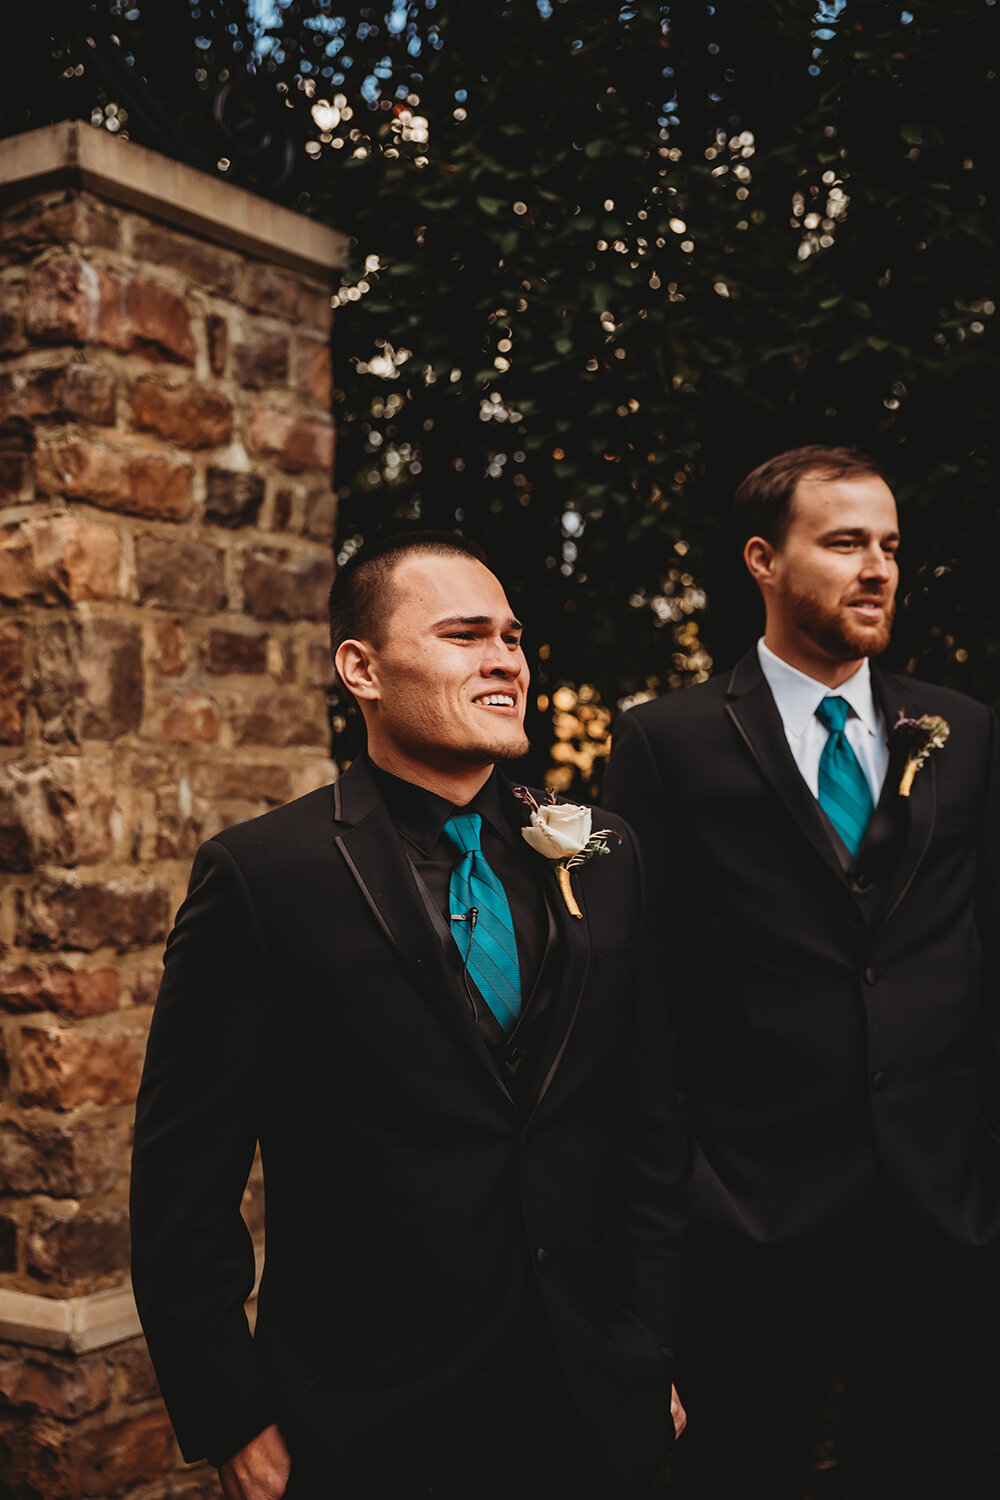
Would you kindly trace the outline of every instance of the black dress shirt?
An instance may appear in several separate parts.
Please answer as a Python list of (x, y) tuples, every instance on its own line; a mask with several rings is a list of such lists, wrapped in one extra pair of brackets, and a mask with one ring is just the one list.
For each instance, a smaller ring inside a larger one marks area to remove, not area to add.
[[(465, 991), (474, 1019), (509, 1087), (529, 1062), (548, 1008), (541, 979), (546, 957), (554, 942), (555, 927), (543, 889), (547, 863), (522, 838), (511, 800), (509, 789), (496, 769), (476, 796), (466, 805), (456, 806), (435, 793), (388, 773), (370, 761), (371, 772), (430, 905), (440, 918), (437, 928), (461, 988)], [(468, 975), (452, 933), (449, 899), (450, 875), (460, 856), (443, 833), (444, 825), (454, 815), (476, 812), (482, 817), (481, 849), (507, 894), (517, 944), (522, 1004), (520, 1020), (507, 1037)]]

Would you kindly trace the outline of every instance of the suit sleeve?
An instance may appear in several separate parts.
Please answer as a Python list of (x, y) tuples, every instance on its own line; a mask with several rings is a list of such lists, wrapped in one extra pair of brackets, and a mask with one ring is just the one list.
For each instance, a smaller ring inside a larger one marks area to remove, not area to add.
[(686, 1219), (684, 1192), (684, 1157), (677, 1104), (676, 1081), (669, 1039), (657, 938), (659, 925), (648, 912), (640, 851), (629, 829), (624, 848), (631, 850), (636, 870), (638, 960), (635, 971), (632, 1020), (621, 1095), (622, 1137), (619, 1151), (625, 1300), (669, 1355), (675, 1346), (683, 1235)]
[(243, 1307), (255, 1280), (253, 1245), (239, 1210), (258, 1136), (263, 1067), (271, 1024), (272, 988), (269, 962), (250, 895), (236, 862), (222, 843), (212, 840), (196, 856), (187, 896), (166, 947), (164, 974), (153, 1017), (137, 1107), (131, 1190), (133, 1287), (154, 1367), (184, 1457), (223, 1463), (276, 1417)]
[(1000, 1143), (1000, 724), (995, 713), (990, 711), (991, 744), (990, 749), (989, 777), (980, 845), (977, 924), (984, 957), (982, 1003), (984, 1042), (983, 1073), (983, 1114), (987, 1126), (996, 1140)]

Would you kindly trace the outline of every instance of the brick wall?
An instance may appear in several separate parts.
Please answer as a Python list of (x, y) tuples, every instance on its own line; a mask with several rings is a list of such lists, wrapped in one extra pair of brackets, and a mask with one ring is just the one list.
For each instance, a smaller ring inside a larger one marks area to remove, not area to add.
[[(193, 851), (206, 836), (331, 779), (325, 701), (329, 670), (324, 623), (335, 506), (330, 486), (334, 436), (329, 411), (329, 278), (343, 243), (328, 230), (326, 264), (289, 266), (282, 248), (299, 217), (260, 203), (257, 216), (275, 242), (226, 244), (226, 193), (246, 218), (245, 195), (164, 161), (164, 179), (186, 173), (188, 190), (156, 201), (157, 156), (102, 137), (104, 178), (22, 177), (0, 210), (0, 1058), (0, 1494), (59, 1500), (141, 1493), (144, 1500), (216, 1493), (214, 1476), (152, 1483), (180, 1467), (127, 1294), (127, 1181), (132, 1110), (165, 936), (183, 891)], [(116, 167), (134, 178), (139, 154), (145, 195), (116, 191)], [(207, 185), (212, 208), (199, 228), (190, 204)], [(259, 1229), (259, 1191), (249, 1193), (247, 1215)]]

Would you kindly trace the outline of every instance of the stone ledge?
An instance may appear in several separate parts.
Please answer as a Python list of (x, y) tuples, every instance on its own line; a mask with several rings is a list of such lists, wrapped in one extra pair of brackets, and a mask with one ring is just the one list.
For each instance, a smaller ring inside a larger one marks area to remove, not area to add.
[[(141, 1335), (142, 1331), (131, 1287), (120, 1286), (69, 1299), (50, 1298), (32, 1294), (0, 1289), (0, 1343), (18, 1344), (78, 1354), (88, 1353)], [(263, 1261), (263, 1246), (258, 1244), (255, 1248), (257, 1274), (250, 1302), (256, 1298)]]
[(170, 225), (299, 272), (326, 280), (347, 264), (348, 238), (343, 234), (291, 210), (268, 202), (259, 196), (80, 121), (64, 121), (0, 141), (0, 198), (12, 199), (60, 186), (82, 186), (111, 202), (143, 211)]

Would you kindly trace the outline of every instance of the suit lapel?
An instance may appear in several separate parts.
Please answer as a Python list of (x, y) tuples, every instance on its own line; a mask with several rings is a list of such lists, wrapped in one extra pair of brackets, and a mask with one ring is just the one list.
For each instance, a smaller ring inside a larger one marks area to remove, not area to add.
[(754, 649), (736, 665), (727, 686), (727, 713), (758, 767), (802, 833), (841, 884), (845, 883), (845, 872), (816, 800), (799, 771), (789, 746), (780, 715)]
[[(905, 708), (907, 716), (918, 717), (926, 710), (914, 696), (915, 684), (904, 679), (886, 676), (873, 666), (872, 679), (875, 695), (890, 734), (890, 761), (877, 812), (869, 832), (874, 842), (876, 856), (880, 856), (879, 840), (884, 841), (889, 850), (898, 849), (899, 853), (887, 875), (887, 890), (884, 904), (878, 919), (880, 925), (885, 923), (905, 897), (930, 844), (936, 818), (936, 768), (934, 754), (929, 757), (915, 777), (909, 798), (900, 797), (898, 788), (905, 764), (905, 751), (893, 744), (891, 728)], [(869, 838), (859, 854), (859, 862), (867, 861)]]
[(445, 958), (441, 942), (430, 919), (412, 867), (402, 847), (396, 829), (363, 760), (356, 760), (334, 785), (335, 841), (383, 933), (408, 965), (419, 988), (442, 1021), (487, 1070), (494, 1084), (509, 1101), (509, 1094), (495, 1068), (487, 1048)]

